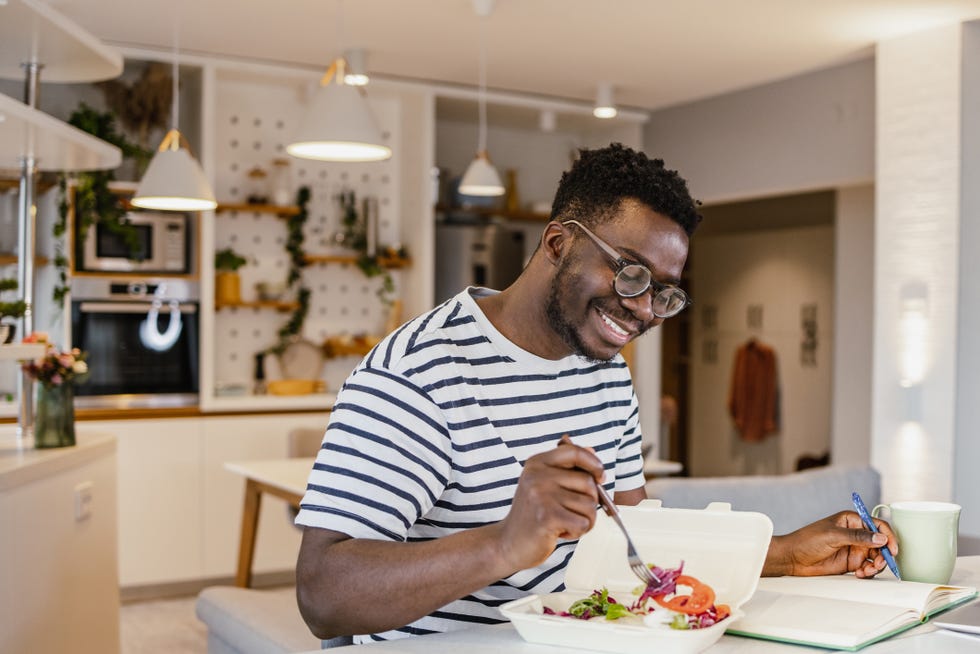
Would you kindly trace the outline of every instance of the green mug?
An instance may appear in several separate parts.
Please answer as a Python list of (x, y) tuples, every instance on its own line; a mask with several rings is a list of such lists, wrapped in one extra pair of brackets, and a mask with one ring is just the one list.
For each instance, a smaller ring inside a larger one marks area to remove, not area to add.
[(873, 508), (872, 515), (887, 520), (897, 535), (899, 550), (896, 559), (903, 580), (942, 584), (948, 583), (955, 565), (957, 554), (958, 524), (961, 507), (953, 503), (929, 501), (901, 501), (886, 505), (881, 503)]

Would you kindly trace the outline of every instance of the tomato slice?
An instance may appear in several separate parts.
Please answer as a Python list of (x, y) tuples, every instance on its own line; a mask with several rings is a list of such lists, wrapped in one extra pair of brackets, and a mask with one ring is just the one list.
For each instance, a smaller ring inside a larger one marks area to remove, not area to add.
[(676, 580), (676, 586), (686, 586), (691, 588), (690, 595), (680, 595), (675, 591), (674, 595), (668, 601), (667, 594), (653, 597), (655, 601), (664, 608), (691, 615), (695, 615), (706, 611), (714, 604), (715, 594), (712, 588), (695, 578), (685, 575), (679, 575)]

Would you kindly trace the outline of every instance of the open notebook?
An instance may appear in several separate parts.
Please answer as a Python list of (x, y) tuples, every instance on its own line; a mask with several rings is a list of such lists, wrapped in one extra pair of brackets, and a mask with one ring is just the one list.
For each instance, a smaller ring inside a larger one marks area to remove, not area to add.
[(746, 614), (726, 631), (731, 634), (843, 650), (856, 650), (922, 623), (937, 613), (966, 601), (977, 595), (976, 588), (901, 581), (883, 574), (872, 580), (856, 578), (852, 575), (762, 578), (752, 599), (741, 607)]

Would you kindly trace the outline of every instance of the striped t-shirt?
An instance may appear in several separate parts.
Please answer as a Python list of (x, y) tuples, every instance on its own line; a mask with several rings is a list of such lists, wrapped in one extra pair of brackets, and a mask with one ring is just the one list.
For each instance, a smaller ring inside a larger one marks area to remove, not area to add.
[[(638, 408), (628, 369), (620, 355), (608, 362), (590, 362), (576, 355), (549, 361), (519, 348), (497, 331), (473, 299), (492, 290), (471, 288), (403, 326), (377, 345), (354, 371), (340, 390), (297, 517), (297, 524), (334, 530), (355, 537), (405, 542), (427, 540), (503, 520), (509, 511), (525, 460), (556, 446), (562, 434), (569, 434), (575, 444), (592, 447), (606, 468), (606, 488), (612, 492), (633, 490), (643, 485)], [(566, 540), (537, 568), (520, 571), (400, 629), (354, 638), (362, 643), (504, 621), (497, 606), (530, 593), (549, 593), (563, 588), (564, 572), (577, 541)]]

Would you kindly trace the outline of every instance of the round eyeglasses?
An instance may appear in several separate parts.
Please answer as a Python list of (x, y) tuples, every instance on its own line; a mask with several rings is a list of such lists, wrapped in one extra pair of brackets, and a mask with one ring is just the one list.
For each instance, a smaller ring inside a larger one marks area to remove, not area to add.
[(561, 223), (563, 225), (573, 224), (579, 227), (615, 265), (614, 289), (619, 296), (629, 298), (636, 297), (644, 293), (649, 289), (653, 289), (652, 311), (657, 318), (668, 318), (676, 315), (693, 302), (684, 290), (672, 285), (662, 284), (653, 279), (651, 272), (646, 266), (626, 260), (611, 246), (578, 221), (568, 220)]

